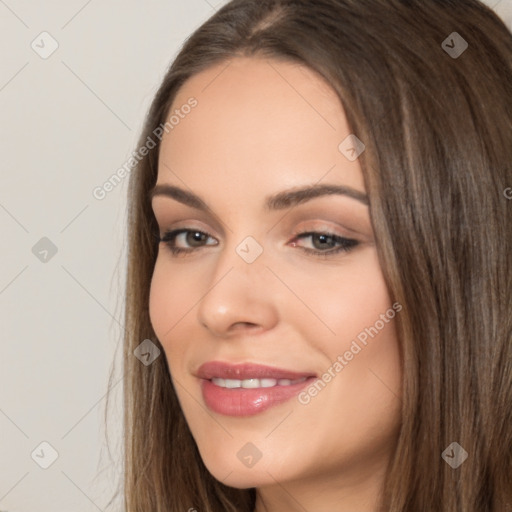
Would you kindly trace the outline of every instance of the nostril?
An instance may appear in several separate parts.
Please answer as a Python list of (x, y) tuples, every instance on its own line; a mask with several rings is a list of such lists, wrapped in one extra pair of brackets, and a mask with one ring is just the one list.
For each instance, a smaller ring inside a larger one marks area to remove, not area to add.
[(255, 330), (253, 329), (258, 329), (259, 327), (257, 324), (249, 322), (237, 322), (231, 327), (234, 329), (249, 328)]

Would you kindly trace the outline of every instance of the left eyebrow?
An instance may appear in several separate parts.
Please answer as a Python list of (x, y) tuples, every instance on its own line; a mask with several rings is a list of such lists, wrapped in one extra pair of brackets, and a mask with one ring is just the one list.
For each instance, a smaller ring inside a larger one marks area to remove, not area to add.
[(266, 198), (265, 206), (267, 210), (282, 210), (311, 200), (315, 198), (327, 195), (342, 195), (356, 200), (366, 205), (370, 205), (367, 195), (351, 187), (331, 184), (322, 184), (320, 185), (313, 185), (281, 192)]
[[(366, 205), (370, 205), (367, 195), (351, 187), (331, 184), (322, 184), (320, 185), (314, 185), (288, 190), (266, 197), (265, 202), (265, 210), (270, 211), (283, 210), (325, 195), (342, 195), (356, 200)], [(156, 196), (163, 196), (171, 198), (186, 205), (199, 210), (204, 211), (210, 210), (204, 200), (194, 193), (173, 185), (162, 184), (154, 186), (149, 192), (148, 195), (150, 202)]]

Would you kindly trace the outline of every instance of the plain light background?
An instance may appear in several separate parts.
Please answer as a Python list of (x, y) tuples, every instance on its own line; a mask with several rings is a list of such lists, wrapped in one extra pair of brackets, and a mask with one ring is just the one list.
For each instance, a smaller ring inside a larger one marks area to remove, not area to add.
[[(93, 196), (94, 188), (102, 185), (125, 162), (135, 148), (144, 117), (164, 73), (185, 39), (226, 1), (212, 0), (118, 0), (60, 1), (0, 0), (1, 66), (0, 70), (1, 150), (0, 221), (2, 244), (0, 274), (0, 512), (89, 512), (121, 510), (121, 498), (106, 508), (121, 478), (122, 370), (120, 365), (126, 248), (125, 223), (127, 178), (100, 201)], [(117, 361), (113, 379), (108, 452), (105, 435), (104, 414), (108, 377), (115, 357)], [(512, 31), (512, 0), (485, 0), (505, 21)], [(52, 459), (52, 449), (40, 443), (48, 442), (59, 455), (46, 470), (40, 466)], [(49, 56), (45, 55), (58, 43), (58, 48)]]

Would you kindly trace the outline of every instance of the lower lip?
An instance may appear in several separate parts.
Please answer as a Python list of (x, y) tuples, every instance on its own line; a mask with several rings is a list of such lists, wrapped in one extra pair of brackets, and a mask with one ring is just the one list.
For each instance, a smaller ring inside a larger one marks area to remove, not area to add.
[(316, 377), (311, 377), (299, 383), (287, 386), (281, 386), (277, 385), (269, 388), (226, 388), (215, 385), (209, 380), (201, 379), (201, 389), (204, 401), (210, 410), (217, 413), (229, 416), (251, 416), (262, 412), (272, 407), (288, 401), (313, 381)]

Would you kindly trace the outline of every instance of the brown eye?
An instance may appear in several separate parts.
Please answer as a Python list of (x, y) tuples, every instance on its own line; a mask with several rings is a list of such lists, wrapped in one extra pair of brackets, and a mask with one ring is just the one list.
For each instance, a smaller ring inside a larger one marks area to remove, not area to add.
[[(160, 238), (160, 242), (164, 242), (173, 254), (188, 253), (200, 248), (204, 245), (217, 245), (215, 244), (205, 244), (208, 238), (212, 238), (211, 236), (204, 232), (194, 229), (181, 228), (179, 229), (167, 232)], [(179, 243), (185, 244), (185, 247), (181, 247), (177, 246), (177, 238), (180, 237)]]
[(313, 249), (301, 247), (305, 252), (316, 255), (322, 256), (326, 256), (344, 251), (347, 252), (358, 245), (360, 243), (354, 239), (350, 239), (336, 235), (332, 233), (314, 232), (299, 233), (294, 240), (294, 245), (298, 245), (295, 242), (297, 239), (311, 238)]
[(199, 246), (194, 244), (199, 244), (199, 245), (209, 236), (204, 233), (199, 231), (189, 231), (185, 232), (185, 239), (186, 243), (192, 246)]

